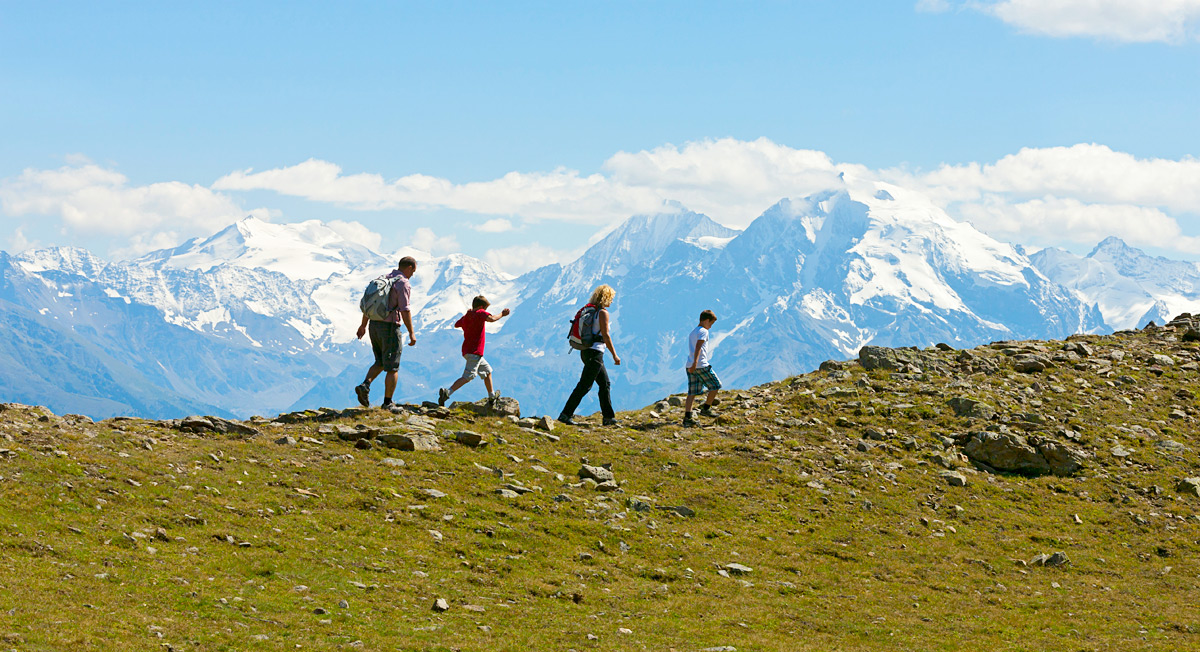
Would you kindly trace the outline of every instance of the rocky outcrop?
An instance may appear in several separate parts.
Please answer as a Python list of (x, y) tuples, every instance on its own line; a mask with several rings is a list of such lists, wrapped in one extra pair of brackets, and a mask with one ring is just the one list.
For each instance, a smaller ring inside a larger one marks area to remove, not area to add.
[(1027, 438), (1010, 432), (976, 432), (970, 434), (963, 449), (968, 458), (996, 470), (1030, 476), (1050, 475), (1071, 476), (1083, 467), (1084, 454), (1052, 440), (1034, 436)]

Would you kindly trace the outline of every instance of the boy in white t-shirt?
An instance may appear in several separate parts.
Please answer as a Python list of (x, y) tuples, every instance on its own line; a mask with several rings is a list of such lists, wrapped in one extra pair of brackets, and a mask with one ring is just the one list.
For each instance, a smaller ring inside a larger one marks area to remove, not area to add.
[(695, 397), (707, 388), (707, 398), (705, 404), (700, 408), (700, 413), (706, 416), (716, 416), (712, 411), (721, 384), (710, 364), (709, 330), (718, 318), (712, 310), (704, 310), (700, 315), (699, 324), (689, 335), (689, 348), (686, 368), (688, 384), (688, 392), (685, 405), (685, 413), (682, 425), (686, 427), (695, 426), (696, 422), (693, 418), (692, 408)]

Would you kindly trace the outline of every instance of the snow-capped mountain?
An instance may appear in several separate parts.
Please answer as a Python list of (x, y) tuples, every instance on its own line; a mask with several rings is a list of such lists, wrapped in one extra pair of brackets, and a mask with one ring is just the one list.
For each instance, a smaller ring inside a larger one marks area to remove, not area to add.
[[(1097, 304), (1063, 270), (1081, 265), (1049, 250), (1030, 257), (951, 218), (921, 194), (880, 182), (843, 178), (844, 187), (807, 197), (782, 200), (740, 232), (684, 209), (630, 218), (569, 264), (546, 266), (514, 279), (465, 254), (437, 257), (409, 248), (385, 256), (362, 244), (356, 233), (314, 221), (284, 226), (249, 218), (218, 233), (132, 261), (106, 262), (81, 249), (57, 248), (0, 256), (0, 302), (4, 309), (0, 400), (48, 403), (55, 409), (101, 416), (125, 412), (160, 417), (200, 411), (240, 415), (267, 414), (302, 407), (350, 405), (352, 392), (369, 363), (369, 347), (355, 338), (361, 289), (407, 254), (418, 259), (413, 298), (418, 344), (403, 351), (398, 400), (430, 399), (459, 375), (461, 334), (451, 326), (477, 293), (490, 297), (494, 311), (512, 307), (512, 316), (489, 326), (488, 351), (500, 390), (519, 399), (528, 413), (556, 414), (576, 380), (580, 363), (564, 343), (568, 321), (596, 285), (608, 282), (619, 291), (613, 308), (615, 344), (624, 364), (610, 367), (618, 408), (642, 406), (682, 388), (686, 337), (702, 309), (715, 309), (720, 319), (713, 331), (714, 366), (729, 387), (746, 386), (813, 369), (824, 359), (852, 357), (864, 343), (926, 346), (939, 341), (966, 346), (997, 339), (1063, 337), (1072, 333), (1108, 330)], [(1151, 258), (1155, 266), (1114, 246), (1101, 246), (1086, 265), (1103, 264), (1109, 277), (1159, 282), (1140, 288), (1176, 311), (1175, 297), (1195, 296), (1196, 268)], [(471, 384), (454, 398), (479, 398), (484, 390)], [(1034, 264), (1054, 258), (1061, 265)]]
[(1071, 290), (1083, 302), (1097, 305), (1109, 327), (1116, 329), (1138, 328), (1151, 321), (1162, 324), (1181, 313), (1200, 311), (1200, 263), (1173, 260), (1150, 256), (1115, 237), (1110, 237), (1101, 242), (1085, 257), (1055, 248), (1043, 249), (1029, 257), (1035, 266), (1049, 278)]

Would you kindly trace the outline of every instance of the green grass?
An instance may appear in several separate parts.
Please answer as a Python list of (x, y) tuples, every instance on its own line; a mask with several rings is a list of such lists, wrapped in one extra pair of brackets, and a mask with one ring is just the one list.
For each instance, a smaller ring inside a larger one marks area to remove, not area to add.
[[(702, 429), (680, 430), (678, 409), (655, 422), (647, 410), (621, 415), (629, 428), (559, 428), (556, 443), (506, 421), (455, 414), (439, 430), (473, 429), (492, 443), (481, 450), (443, 441), (443, 451), (360, 451), (332, 437), (318, 436), (316, 423), (262, 426), (263, 435), (247, 439), (185, 434), (151, 421), (79, 423), (19, 407), (0, 412), (1, 447), (15, 452), (0, 460), (0, 650), (698, 650), (723, 645), (741, 650), (1179, 650), (1200, 648), (1200, 499), (1176, 495), (1179, 477), (1200, 475), (1196, 419), (1170, 419), (1171, 405), (1196, 405), (1174, 395), (1199, 375), (1175, 369), (1158, 376), (1127, 359), (1109, 379), (1062, 365), (1043, 374), (965, 375), (929, 367), (923, 381), (851, 367), (849, 378), (831, 378), (827, 372), (728, 394), (723, 419)], [(985, 426), (955, 417), (945, 399), (963, 394), (991, 402), (1012, 427), (1051, 436), (1069, 424), (1095, 456), (1078, 478), (1027, 478), (974, 472), (963, 462), (969, 485), (949, 488), (934, 457), (943, 451), (937, 437)], [(575, 486), (581, 458), (612, 465), (622, 490), (606, 494)], [(1091, 347), (1195, 351), (1147, 335), (1091, 338)], [(898, 431), (885, 445), (861, 453), (853, 447), (866, 428)], [(1025, 567), (1018, 561), (1062, 550), (1072, 562), (1064, 568)], [(517, 481), (541, 490), (506, 500), (494, 493), (503, 483)], [(282, 446), (272, 442), (283, 434), (325, 438), (325, 445)], [(1161, 455), (1152, 441), (1169, 436), (1189, 449), (1179, 455)], [(389, 413), (373, 411), (361, 421), (402, 429)], [(1108, 454), (1114, 440), (1135, 451), (1127, 464)], [(1037, 411), (1044, 423), (1016, 427), (1015, 415)], [(754, 572), (729, 578), (717, 573), (737, 561)], [(855, 396), (821, 397), (831, 386), (859, 390)], [(659, 507), (685, 505), (696, 515), (680, 516)], [(1142, 396), (1114, 376), (1133, 375)], [(653, 506), (647, 513), (630, 507), (636, 496)], [(1131, 425), (1152, 428), (1159, 436), (1126, 432)], [(452, 608), (436, 614), (431, 608), (438, 597)], [(975, 352), (1001, 361), (998, 348)], [(910, 452), (900, 442), (912, 437), (920, 447)], [(503, 480), (475, 465), (505, 470)], [(937, 354), (952, 368), (954, 353)]]

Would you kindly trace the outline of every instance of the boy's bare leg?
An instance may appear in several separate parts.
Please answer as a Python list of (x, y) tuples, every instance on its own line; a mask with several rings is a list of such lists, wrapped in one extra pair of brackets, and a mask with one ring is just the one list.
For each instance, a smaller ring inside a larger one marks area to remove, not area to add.
[[(705, 405), (710, 407), (713, 406), (719, 390), (710, 390), (707, 396)], [(689, 395), (689, 401), (691, 398)], [(690, 401), (689, 404), (690, 407)]]
[(494, 395), (492, 379), (492, 375), (490, 374), (482, 377), (488, 397), (490, 398)]
[(692, 409), (695, 397), (696, 396), (688, 393), (685, 403), (685, 413), (691, 413)]
[(471, 380), (461, 377), (452, 384), (448, 390), (449, 393), (452, 394), (459, 389), (468, 383)]

